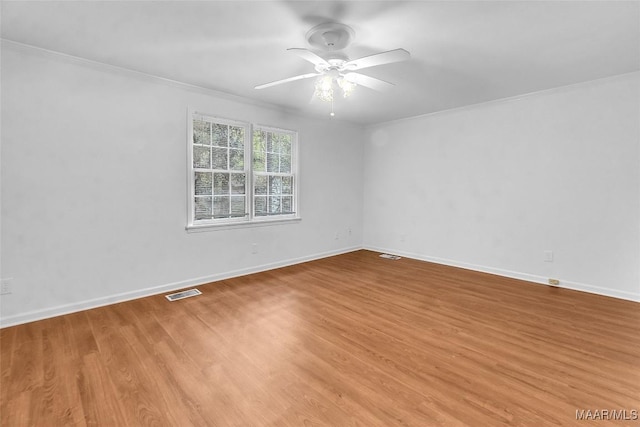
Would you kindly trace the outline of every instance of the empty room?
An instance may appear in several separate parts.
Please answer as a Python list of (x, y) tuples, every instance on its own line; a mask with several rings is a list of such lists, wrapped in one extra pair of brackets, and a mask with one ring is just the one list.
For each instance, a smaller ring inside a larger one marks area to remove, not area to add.
[(455, 426), (638, 425), (640, 418), (640, 1), (58, 1), (1, 1), (0, 116), (0, 426)]

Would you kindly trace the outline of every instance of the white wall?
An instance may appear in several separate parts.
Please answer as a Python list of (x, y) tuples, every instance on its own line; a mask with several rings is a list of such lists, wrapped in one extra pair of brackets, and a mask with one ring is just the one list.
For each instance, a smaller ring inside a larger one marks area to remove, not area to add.
[[(2, 277), (13, 277), (13, 293), (0, 299), (2, 325), (17, 323), (120, 300), (346, 251), (361, 246), (362, 188), (362, 128), (331, 120), (315, 120), (154, 78), (4, 42), (2, 46), (2, 238), (1, 245)], [(185, 232), (187, 189), (186, 154), (187, 107), (223, 117), (297, 130), (300, 143), (300, 223), (193, 233)], [(251, 254), (251, 243), (258, 243), (258, 254)]]
[[(154, 78), (3, 42), (1, 93), (1, 277), (13, 277), (13, 293), (0, 297), (0, 322), (3, 326), (350, 250), (365, 247), (542, 282), (553, 276), (565, 286), (640, 301), (640, 72), (532, 95), (380, 125), (366, 130), (341, 122), (311, 119)], [(186, 233), (186, 142), (187, 106), (229, 118), (299, 130), (300, 139), (301, 184), (300, 223), (196, 233)], [(554, 250), (554, 263), (543, 262), (544, 250)], [(259, 254), (251, 254), (251, 243), (258, 243)]]
[[(557, 277), (563, 286), (640, 301), (640, 72), (510, 99), (386, 124), (368, 129), (365, 142), (364, 247), (541, 282)], [(554, 262), (543, 262), (544, 250), (554, 251)]]

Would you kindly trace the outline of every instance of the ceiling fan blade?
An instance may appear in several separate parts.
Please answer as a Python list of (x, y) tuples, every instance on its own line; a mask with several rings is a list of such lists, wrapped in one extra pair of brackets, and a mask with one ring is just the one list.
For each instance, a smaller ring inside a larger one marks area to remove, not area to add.
[(313, 77), (321, 75), (321, 73), (307, 73), (309, 74), (305, 74), (292, 77), (260, 85), (256, 86), (255, 85), (255, 89), (262, 89), (277, 85), (294, 81)]
[(363, 74), (357, 73), (348, 73), (344, 75), (345, 79), (349, 81), (357, 84), (374, 90), (381, 91), (387, 90), (393, 88), (395, 85), (392, 83), (372, 77)]
[(290, 48), (286, 49), (295, 53), (302, 58), (316, 65), (322, 64), (323, 65), (329, 66), (328, 62), (316, 54), (306, 49), (302, 48)]
[(393, 50), (367, 56), (347, 62), (343, 67), (348, 70), (358, 70), (370, 67), (407, 60), (410, 58), (410, 53), (402, 48)]

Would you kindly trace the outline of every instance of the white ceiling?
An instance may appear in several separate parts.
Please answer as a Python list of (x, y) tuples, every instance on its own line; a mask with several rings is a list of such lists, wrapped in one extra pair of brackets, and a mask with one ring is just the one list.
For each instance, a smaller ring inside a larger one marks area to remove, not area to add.
[(42, 2), (2, 1), (2, 38), (236, 95), (327, 118), (330, 106), (319, 100), (312, 100), (313, 78), (256, 91), (255, 85), (313, 71), (313, 65), (285, 50), (290, 47), (307, 47), (305, 33), (316, 24), (334, 21), (350, 25), (355, 31), (355, 41), (344, 51), (351, 59), (401, 47), (409, 51), (413, 57), (409, 61), (367, 69), (361, 72), (396, 83), (392, 91), (379, 93), (360, 86), (350, 98), (335, 100), (336, 118), (363, 124), (369, 124), (438, 111), (639, 70), (640, 66), (640, 3), (617, 1), (358, 1), (336, 2), (303, 1), (117, 2), (46, 1)]

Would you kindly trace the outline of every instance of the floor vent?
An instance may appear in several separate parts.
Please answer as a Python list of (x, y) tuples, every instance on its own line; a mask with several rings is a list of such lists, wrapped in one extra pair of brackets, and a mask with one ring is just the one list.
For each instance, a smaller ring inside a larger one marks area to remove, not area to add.
[(174, 301), (194, 296), (201, 295), (202, 293), (197, 289), (189, 289), (191, 290), (182, 291), (177, 293), (171, 294), (164, 296), (170, 301)]
[(397, 255), (387, 254), (385, 253), (380, 255), (381, 258), (389, 259), (393, 260), (397, 260), (401, 259), (401, 257)]

